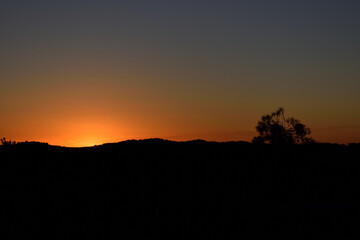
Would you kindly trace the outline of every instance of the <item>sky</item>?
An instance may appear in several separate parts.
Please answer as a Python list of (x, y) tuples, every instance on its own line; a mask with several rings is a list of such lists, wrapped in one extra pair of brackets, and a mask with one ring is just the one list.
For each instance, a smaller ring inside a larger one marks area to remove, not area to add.
[(272, 112), (282, 105), (287, 116), (297, 118), (312, 130), (312, 136), (316, 141), (338, 143), (360, 142), (360, 1), (356, 0), (244, 0), (202, 0), (130, 1), (100, 0), (43, 0), (0, 0), (0, 137), (18, 141), (40, 141), (63, 146), (84, 146), (131, 139), (162, 138), (179, 141), (197, 139), (216, 141), (250, 141), (256, 134), (255, 125), (262, 115)]

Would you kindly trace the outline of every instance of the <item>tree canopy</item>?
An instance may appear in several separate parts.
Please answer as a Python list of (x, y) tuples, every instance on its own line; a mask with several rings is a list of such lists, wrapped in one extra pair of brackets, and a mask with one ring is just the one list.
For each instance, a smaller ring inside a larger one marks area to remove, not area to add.
[(314, 141), (309, 135), (311, 134), (311, 130), (308, 128), (298, 120), (292, 117), (286, 118), (284, 114), (284, 109), (281, 107), (272, 113), (264, 115), (261, 119), (257, 124), (256, 129), (259, 134), (260, 135), (253, 138), (253, 143), (259, 143), (282, 144), (296, 144), (313, 143)]
[(4, 145), (15, 145), (17, 142), (16, 141), (6, 140), (6, 138), (4, 137), (0, 139), (0, 140), (3, 146)]

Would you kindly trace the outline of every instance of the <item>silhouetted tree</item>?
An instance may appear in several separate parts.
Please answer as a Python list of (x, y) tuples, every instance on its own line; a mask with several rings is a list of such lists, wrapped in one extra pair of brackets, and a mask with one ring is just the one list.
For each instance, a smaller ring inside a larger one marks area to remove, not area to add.
[(1, 141), (2, 145), (12, 145), (16, 144), (16, 141), (13, 141), (9, 140), (9, 141), (5, 139), (7, 138), (4, 137), (0, 139), (2, 140)]
[(297, 144), (312, 143), (315, 141), (310, 137), (308, 137), (312, 131), (308, 128), (298, 120), (292, 117), (290, 118), (285, 118), (284, 109), (281, 107), (273, 113), (262, 116), (261, 120), (257, 124), (256, 129), (259, 134), (259, 136), (254, 137), (252, 143), (259, 143), (282, 144)]

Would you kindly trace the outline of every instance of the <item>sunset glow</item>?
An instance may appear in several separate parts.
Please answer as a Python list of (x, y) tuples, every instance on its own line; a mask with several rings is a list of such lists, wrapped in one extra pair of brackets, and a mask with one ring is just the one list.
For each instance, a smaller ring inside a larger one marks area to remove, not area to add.
[(33, 1), (5, 1), (0, 4), (1, 28), (0, 59), (0, 137), (18, 141), (41, 141), (56, 145), (75, 147), (122, 141), (129, 139), (162, 138), (179, 141), (197, 139), (220, 141), (250, 141), (256, 135), (255, 126), (261, 116), (281, 106), (285, 108), (287, 115), (299, 119), (311, 129), (314, 140), (339, 143), (360, 142), (360, 54), (359, 41), (360, 4), (354, 1), (344, 3), (340, 1), (323, 2), (299, 1), (283, 4), (266, 1), (230, 1), (225, 3), (214, 1), (204, 4), (199, 1), (124, 1), (96, 1), (90, 4), (86, 1), (55, 1), (32, 2)]

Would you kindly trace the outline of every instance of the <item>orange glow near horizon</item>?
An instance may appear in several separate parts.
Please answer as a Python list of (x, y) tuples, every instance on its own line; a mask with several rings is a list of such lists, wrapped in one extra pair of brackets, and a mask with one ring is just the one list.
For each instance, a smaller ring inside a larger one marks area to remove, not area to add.
[(111, 121), (101, 120), (84, 120), (83, 122), (79, 121), (71, 123), (64, 124), (60, 129), (59, 133), (50, 140), (50, 143), (57, 145), (72, 147), (82, 147), (89, 146), (100, 145), (107, 142), (115, 142), (127, 138), (123, 136), (120, 138), (121, 134), (119, 133), (121, 132)]
[[(27, 92), (18, 96), (22, 101), (5, 94), (0, 97), (9, 100), (0, 102), (4, 106), (0, 120), (0, 136), (15, 141), (35, 141), (46, 142), (52, 145), (71, 147), (80, 147), (98, 145), (135, 139), (160, 138), (177, 141), (200, 139), (211, 141), (250, 141), (256, 135), (255, 126), (263, 114), (270, 113), (281, 103), (274, 105), (265, 101), (258, 105), (249, 105), (246, 99), (237, 100), (222, 98), (222, 101), (217, 101), (222, 95), (211, 98), (201, 96), (201, 90), (195, 89), (193, 93), (189, 92), (186, 98), (178, 95), (174, 90), (172, 94), (147, 86), (150, 90), (146, 91), (136, 86), (127, 87), (124, 91), (117, 91), (104, 83), (100, 84), (94, 80), (90, 83), (79, 84), (61, 88), (57, 86), (50, 88), (47, 93)], [(356, 125), (356, 118), (352, 121), (344, 122), (337, 116), (341, 116), (341, 112), (337, 113), (323, 108), (321, 113), (301, 105), (295, 106), (284, 106), (286, 117), (293, 116), (301, 121), (312, 130), (312, 137), (317, 141), (343, 144), (360, 141), (360, 126)]]
[[(360, 127), (357, 120), (360, 116), (352, 113), (350, 109), (355, 109), (356, 101), (352, 102), (353, 107), (349, 106), (349, 110), (341, 108), (334, 109), (317, 106), (318, 102), (306, 101), (300, 101), (296, 104), (282, 105), (282, 99), (275, 99), (274, 103), (266, 100), (266, 96), (257, 99), (245, 93), (241, 95), (231, 89), (224, 93), (217, 91), (216, 86), (206, 85), (207, 89), (202, 86), (191, 85), (191, 89), (180, 85), (168, 86), (165, 90), (148, 83), (140, 86), (137, 82), (142, 80), (128, 76), (129, 83), (122, 85), (110, 79), (106, 81), (98, 79), (70, 81), (60, 84), (45, 84), (44, 89), (37, 86), (18, 88), (0, 95), (0, 105), (3, 114), (0, 120), (0, 136), (15, 141), (38, 141), (60, 146), (75, 147), (91, 146), (134, 139), (159, 138), (177, 141), (184, 141), (196, 139), (202, 139), (210, 141), (250, 141), (256, 135), (255, 126), (262, 116), (273, 111), (279, 106), (283, 106), (287, 117), (292, 116), (300, 120), (312, 130), (312, 137), (317, 141), (344, 144), (354, 142), (360, 142)], [(255, 99), (252, 103), (247, 99)], [(312, 104), (312, 108), (307, 107)]]
[(360, 128), (357, 124), (357, 116), (352, 117), (350, 111), (345, 111), (341, 108), (337, 110), (322, 108), (322, 112), (315, 111), (318, 108), (307, 108), (311, 101), (287, 106), (281, 105), (282, 100), (274, 100), (275, 103), (258, 99), (251, 104), (247, 100), (255, 97), (246, 94), (240, 95), (231, 89), (227, 90), (230, 95), (216, 91), (216, 86), (208, 84), (206, 89), (202, 86), (192, 85), (190, 89), (180, 85), (168, 86), (165, 90), (148, 83), (141, 85), (137, 82), (142, 81), (140, 77), (134, 78), (128, 75), (129, 83), (121, 85), (112, 79), (103, 80), (94, 78), (84, 78), (69, 80), (65, 83), (45, 84), (44, 89), (37, 87), (16, 89), (17, 95), (10, 91), (0, 96), (3, 116), (0, 120), (0, 126), (7, 126), (1, 128), (0, 136), (14, 141), (35, 141), (46, 142), (50, 144), (71, 147), (83, 147), (123, 141), (130, 139), (160, 138), (177, 141), (184, 141), (196, 139), (202, 139), (210, 141), (250, 141), (256, 135), (255, 126), (262, 115), (273, 111), (279, 106), (284, 106), (286, 117), (293, 116), (301, 121), (312, 130), (312, 137), (319, 142), (343, 143), (360, 142)]
[[(190, 131), (182, 134), (181, 130), (179, 131), (172, 131), (173, 134), (168, 134), (159, 130), (139, 132), (134, 129), (122, 129), (114, 124), (106, 121), (100, 122), (95, 122), (89, 121), (83, 123), (79, 122), (68, 125), (59, 126), (57, 129), (57, 133), (48, 137), (44, 136), (32, 137), (7, 137), (7, 139), (13, 140), (21, 142), (26, 141), (33, 141), (46, 142), (52, 145), (71, 147), (85, 147), (97, 145), (101, 145), (105, 143), (114, 143), (132, 139), (162, 138), (164, 139), (176, 141), (185, 141), (197, 139), (201, 139), (209, 141), (250, 141), (257, 133), (253, 130), (237, 132), (211, 132), (207, 133), (203, 132)], [(317, 142), (324, 142), (344, 144), (355, 142), (359, 142), (360, 128), (358, 127), (350, 127), (345, 130), (340, 128), (330, 129), (314, 129), (312, 136)]]

